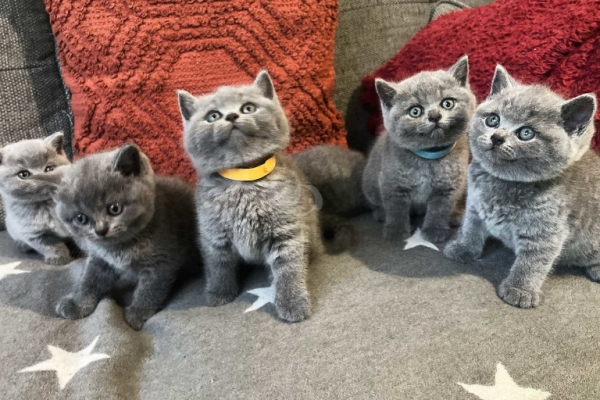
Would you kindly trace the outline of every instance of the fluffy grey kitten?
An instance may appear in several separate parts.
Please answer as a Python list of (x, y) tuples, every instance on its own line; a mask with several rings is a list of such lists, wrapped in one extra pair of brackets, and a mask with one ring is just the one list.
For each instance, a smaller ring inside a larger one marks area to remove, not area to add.
[(24, 251), (34, 250), (42, 255), (48, 264), (62, 265), (71, 261), (71, 251), (77, 251), (68, 238), (69, 234), (55, 215), (55, 206), (52, 195), (60, 182), (60, 172), (57, 168), (70, 164), (63, 148), (63, 132), (58, 132), (43, 139), (24, 140), (6, 146), (0, 150), (0, 191), (6, 212), (6, 227), (9, 234), (15, 241), (18, 247)]
[(119, 279), (133, 280), (136, 284), (132, 302), (125, 310), (125, 319), (133, 329), (139, 330), (147, 320), (161, 309), (180, 271), (185, 267), (191, 270), (200, 268), (200, 257), (196, 245), (196, 219), (192, 188), (182, 181), (174, 178), (155, 177), (148, 158), (134, 145), (128, 144), (116, 150), (92, 155), (76, 161), (64, 176), (56, 196), (57, 214), (72, 235), (82, 238), (87, 246), (88, 256), (81, 280), (73, 293), (60, 300), (56, 308), (56, 313), (65, 318), (78, 319), (91, 315), (98, 303), (112, 288)]
[(600, 281), (600, 180), (600, 158), (590, 150), (590, 142), (594, 133), (593, 119), (596, 109), (595, 95), (587, 94), (565, 100), (544, 86), (525, 86), (514, 81), (502, 66), (497, 66), (490, 94), (486, 101), (479, 106), (472, 120), (469, 137), (473, 158), (468, 174), (469, 181), (466, 213), (463, 225), (456, 239), (448, 244), (444, 252), (447, 257), (461, 261), (480, 257), (487, 237), (495, 237), (516, 252), (516, 259), (507, 278), (501, 284), (498, 291), (500, 297), (509, 304), (525, 308), (537, 306), (540, 300), (541, 286), (554, 265), (567, 265), (584, 267), (593, 280)]
[[(385, 239), (405, 239), (411, 234), (410, 213), (424, 214), (423, 233), (430, 241), (439, 242), (446, 240), (450, 233), (449, 223), (451, 214), (457, 203), (464, 194), (466, 186), (466, 172), (469, 155), (467, 140), (468, 123), (475, 109), (476, 102), (468, 83), (468, 57), (464, 56), (447, 71), (443, 70), (422, 72), (399, 83), (389, 83), (381, 79), (376, 79), (376, 89), (381, 101), (385, 131), (377, 140), (369, 156), (363, 177), (363, 190), (377, 220), (384, 222), (383, 235)], [(434, 152), (451, 149), (448, 155), (438, 159), (427, 159), (414, 153), (423, 150)]]
[[(280, 318), (291, 322), (305, 320), (312, 310), (306, 284), (307, 267), (311, 258), (322, 251), (317, 212), (306, 179), (293, 163), (281, 153), (289, 141), (289, 126), (268, 73), (262, 70), (252, 85), (235, 87), (223, 86), (213, 93), (197, 98), (184, 91), (179, 91), (179, 103), (184, 125), (184, 145), (200, 175), (196, 198), (199, 219), (200, 241), (206, 266), (207, 284), (207, 303), (217, 306), (231, 301), (240, 293), (235, 272), (242, 262), (269, 265), (276, 287), (275, 306)], [(273, 154), (276, 158), (276, 166), (272, 172), (259, 180), (251, 181), (230, 180), (219, 175), (220, 170), (239, 168), (250, 168), (261, 164)]]

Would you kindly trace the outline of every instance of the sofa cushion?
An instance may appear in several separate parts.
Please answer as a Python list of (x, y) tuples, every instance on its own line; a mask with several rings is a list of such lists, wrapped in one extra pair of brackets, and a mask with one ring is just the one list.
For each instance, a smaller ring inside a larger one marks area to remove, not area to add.
[[(442, 16), (422, 30), (382, 67), (364, 79), (361, 99), (369, 115), (369, 131), (375, 132), (381, 129), (381, 114), (379, 102), (374, 86), (374, 77), (381, 77), (387, 80), (399, 81), (423, 70), (432, 70), (449, 67), (463, 54), (469, 54), (471, 87), (480, 101), (487, 96), (496, 64), (502, 64), (513, 77), (525, 83), (544, 83), (565, 97), (571, 97), (587, 92), (600, 93), (599, 85), (600, 69), (600, 15), (597, 11), (600, 6), (600, 1), (581, 2), (570, 0), (550, 0), (543, 2), (532, 2), (525, 0), (498, 0), (486, 6), (457, 12)], [(597, 136), (593, 143), (596, 149), (600, 149)], [(597, 116), (596, 127), (600, 121)]]
[(296, 150), (322, 143), (345, 144), (345, 132), (340, 114), (333, 105), (332, 94), (334, 81), (333, 58), (334, 33), (337, 22), (337, 0), (316, 1), (252, 2), (237, 0), (226, 2), (207, 2), (155, 0), (151, 2), (75, 1), (45, 0), (57, 40), (65, 82), (71, 90), (76, 134), (74, 144), (77, 154), (82, 155), (134, 141), (149, 155), (159, 173), (193, 177), (191, 164), (182, 148), (181, 122), (175, 89), (184, 89), (194, 94), (206, 93), (223, 84), (250, 83), (262, 68), (268, 68), (293, 128), (291, 149)]
[[(71, 143), (72, 119), (66, 91), (61, 78), (48, 16), (42, 2), (34, 0), (3, 0), (0, 5), (0, 147), (21, 140), (41, 137), (61, 130), (65, 133), (65, 145), (67, 154), (71, 155)], [(4, 213), (0, 204), (0, 227), (4, 226)]]

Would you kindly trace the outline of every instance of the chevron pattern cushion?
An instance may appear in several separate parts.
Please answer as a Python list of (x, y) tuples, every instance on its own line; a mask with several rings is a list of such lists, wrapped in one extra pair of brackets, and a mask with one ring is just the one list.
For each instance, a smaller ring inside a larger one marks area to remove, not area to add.
[(67, 2), (59, 0), (45, 0), (57, 42), (65, 82), (71, 91), (75, 126), (74, 148), (78, 156), (134, 141), (150, 156), (158, 172), (191, 178), (193, 174), (191, 165), (183, 151), (181, 141), (181, 125), (175, 90), (180, 88), (196, 94), (206, 93), (223, 84), (249, 83), (260, 69), (267, 68), (274, 80), (281, 101), (288, 114), (293, 130), (290, 150), (297, 150), (321, 143), (345, 144), (345, 132), (341, 116), (333, 104), (332, 94), (334, 82), (333, 47), (337, 16), (337, 0), (291, 0), (282, 2), (247, 0), (219, 1), (178, 1), (174, 0), (132, 1), (103, 0), (97, 1), (76, 0)]

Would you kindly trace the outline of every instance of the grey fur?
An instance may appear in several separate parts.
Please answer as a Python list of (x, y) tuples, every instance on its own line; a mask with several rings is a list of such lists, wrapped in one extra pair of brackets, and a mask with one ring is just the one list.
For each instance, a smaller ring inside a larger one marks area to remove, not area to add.
[[(311, 314), (310, 301), (306, 283), (306, 274), (310, 259), (322, 252), (317, 213), (312, 192), (308, 188), (306, 179), (293, 163), (281, 153), (289, 141), (289, 126), (268, 73), (264, 70), (257, 77), (253, 85), (233, 87), (225, 86), (210, 94), (196, 98), (187, 92), (179, 91), (179, 100), (184, 126), (184, 145), (199, 173), (196, 201), (200, 223), (200, 241), (206, 265), (208, 303), (216, 306), (232, 301), (239, 293), (236, 271), (242, 262), (266, 264), (270, 268), (276, 287), (275, 307), (281, 319), (292, 322), (304, 320)], [(220, 170), (258, 165), (274, 153), (278, 162), (273, 172), (258, 181), (240, 182), (226, 179), (216, 173)], [(222, 117), (210, 124), (206, 119), (212, 111), (220, 112)], [(256, 107), (255, 111), (245, 114), (240, 110), (249, 103)]]
[[(148, 319), (161, 309), (178, 275), (184, 268), (191, 271), (199, 269), (201, 261), (196, 245), (196, 219), (192, 188), (179, 179), (155, 176), (148, 159), (135, 145), (128, 144), (117, 150), (92, 155), (75, 162), (65, 176), (56, 196), (58, 216), (72, 235), (83, 238), (89, 253), (82, 278), (73, 293), (60, 300), (56, 308), (56, 313), (64, 318), (75, 319), (86, 317), (94, 311), (98, 303), (112, 288), (120, 278), (131, 279), (137, 284), (133, 294), (133, 302), (125, 309), (125, 319), (133, 329), (139, 330)], [(120, 213), (109, 214), (109, 205), (117, 203), (122, 207)], [(78, 214), (84, 214), (88, 219), (88, 223), (77, 223)]]
[[(386, 131), (377, 140), (369, 156), (363, 177), (362, 188), (377, 220), (384, 222), (383, 235), (386, 239), (405, 239), (411, 234), (410, 213), (424, 214), (423, 235), (436, 243), (446, 240), (450, 233), (450, 218), (466, 188), (466, 175), (469, 153), (466, 135), (469, 121), (475, 109), (476, 102), (468, 83), (468, 59), (465, 55), (447, 71), (422, 72), (399, 83), (389, 83), (379, 79), (375, 83), (380, 98)], [(411, 151), (451, 145), (455, 147), (447, 156), (436, 160), (430, 160), (419, 157)], [(422, 107), (422, 116), (415, 118), (409, 115), (410, 109), (417, 105)], [(447, 110), (441, 106), (444, 99), (453, 99), (455, 105)], [(430, 119), (440, 118), (438, 125)]]
[[(20, 249), (25, 251), (34, 250), (42, 255), (48, 264), (62, 265), (71, 261), (71, 251), (77, 252), (68, 237), (69, 235), (55, 215), (55, 206), (52, 196), (58, 185), (63, 171), (70, 163), (63, 149), (63, 132), (58, 132), (43, 139), (24, 140), (6, 146), (0, 150), (0, 190), (6, 211), (6, 227), (9, 234), (15, 241)], [(28, 171), (31, 175), (22, 180), (18, 175), (20, 171)], [(46, 171), (50, 167), (56, 167), (51, 171)]]
[[(585, 94), (570, 100), (565, 100), (544, 86), (524, 86), (512, 79), (503, 67), (497, 66), (490, 95), (478, 108), (472, 120), (469, 137), (473, 156), (468, 175), (469, 184), (465, 220), (456, 239), (447, 245), (444, 252), (447, 257), (464, 262), (481, 256), (487, 237), (495, 237), (516, 252), (516, 259), (507, 278), (499, 285), (498, 294), (503, 300), (512, 305), (526, 308), (539, 305), (542, 285), (554, 265), (584, 266), (593, 280), (600, 281), (600, 182), (597, 178), (600, 174), (600, 158), (590, 150), (590, 142), (594, 133), (593, 119), (596, 109), (595, 95)], [(523, 127), (532, 127), (536, 133), (532, 140), (520, 140), (516, 133)], [(492, 113), (500, 116), (499, 125), (491, 127), (484, 122)]]

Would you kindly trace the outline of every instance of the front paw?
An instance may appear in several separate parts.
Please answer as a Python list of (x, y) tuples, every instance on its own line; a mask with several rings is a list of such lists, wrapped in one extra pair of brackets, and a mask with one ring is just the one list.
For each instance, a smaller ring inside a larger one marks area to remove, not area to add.
[(411, 235), (411, 231), (410, 226), (400, 226), (388, 224), (385, 224), (382, 232), (384, 239), (391, 241), (402, 241), (408, 239)]
[(586, 269), (587, 273), (590, 278), (591, 279), (596, 282), (600, 282), (600, 266), (593, 266)]
[(234, 301), (237, 296), (237, 291), (225, 292), (215, 292), (207, 291), (205, 298), (207, 305), (214, 307), (224, 305)]
[(125, 319), (128, 324), (132, 329), (137, 331), (141, 330), (146, 321), (156, 314), (158, 310), (141, 308), (131, 307), (127, 307), (125, 310)]
[(532, 308), (538, 306), (540, 302), (541, 291), (537, 291), (529, 289), (520, 288), (512, 284), (508, 280), (504, 280), (500, 285), (498, 291), (498, 295), (507, 303), (514, 306), (522, 308)]
[(58, 303), (55, 309), (56, 314), (66, 319), (79, 319), (84, 318), (92, 314), (95, 309), (97, 305), (97, 302), (91, 299), (80, 301), (76, 301), (73, 295), (69, 295), (62, 298)]
[(450, 237), (451, 231), (449, 228), (423, 228), (422, 233), (425, 238), (430, 241), (436, 243), (440, 243), (446, 241)]
[(458, 240), (455, 240), (448, 243), (445, 247), (443, 253), (448, 258), (462, 263), (466, 263), (475, 259), (479, 256), (476, 254), (467, 246), (463, 244)]
[(56, 256), (53, 256), (45, 257), (45, 263), (52, 265), (65, 265), (69, 263), (73, 260), (71, 256), (69, 255), (60, 255)]
[(280, 319), (290, 322), (300, 322), (310, 317), (311, 313), (311, 307), (308, 292), (303, 294), (292, 297), (283, 295), (277, 295), (275, 301), (275, 306)]

